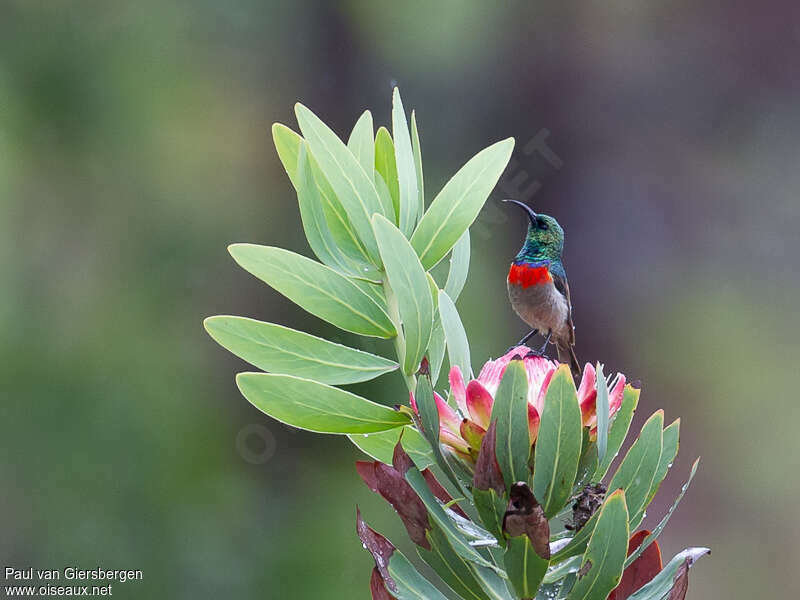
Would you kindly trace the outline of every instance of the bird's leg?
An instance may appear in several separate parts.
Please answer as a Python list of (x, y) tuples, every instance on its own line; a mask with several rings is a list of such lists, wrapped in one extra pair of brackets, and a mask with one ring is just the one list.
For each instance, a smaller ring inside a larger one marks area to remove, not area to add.
[(521, 339), (516, 345), (516, 346), (520, 346), (525, 344), (529, 339), (538, 333), (538, 330), (534, 328)]
[(540, 349), (536, 350), (531, 350), (529, 353), (530, 356), (537, 356), (541, 357), (545, 355), (545, 351), (547, 347), (550, 342), (552, 331), (547, 334), (547, 335), (543, 344)]
[(525, 335), (522, 339), (513, 346), (509, 347), (505, 352), (506, 354), (515, 348), (523, 345), (532, 337), (538, 333), (538, 329), (533, 329)]

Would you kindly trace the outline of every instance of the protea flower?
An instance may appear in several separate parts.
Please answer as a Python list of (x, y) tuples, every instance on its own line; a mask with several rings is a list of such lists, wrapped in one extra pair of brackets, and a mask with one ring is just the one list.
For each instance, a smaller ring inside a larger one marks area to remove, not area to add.
[[(499, 358), (485, 363), (477, 379), (471, 380), (466, 384), (459, 366), (452, 367), (449, 374), (450, 394), (457, 410), (436, 393), (435, 397), (440, 421), (440, 441), (460, 456), (471, 461), (475, 460), (482, 439), (488, 427), (495, 394), (508, 364), (514, 357), (522, 357), (528, 380), (528, 421), (531, 445), (537, 440), (540, 419), (549, 383), (559, 364), (555, 361), (535, 355), (527, 346), (517, 346)], [(597, 419), (596, 410), (596, 372), (593, 366), (587, 363), (584, 368), (582, 378), (577, 393), (583, 417), (583, 425), (590, 428), (590, 439), (596, 438)], [(623, 374), (617, 374), (609, 389), (609, 417), (613, 416), (621, 405), (626, 380)], [(412, 396), (412, 407), (417, 409)]]

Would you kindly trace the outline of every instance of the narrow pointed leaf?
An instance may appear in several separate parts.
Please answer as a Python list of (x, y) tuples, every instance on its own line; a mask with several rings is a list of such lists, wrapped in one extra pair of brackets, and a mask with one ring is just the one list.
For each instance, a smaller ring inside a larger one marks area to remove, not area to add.
[(357, 532), (364, 546), (373, 556), (379, 573), (388, 591), (399, 600), (448, 600), (441, 592), (419, 573), (403, 554), (385, 537), (368, 527), (361, 517), (360, 511), (357, 510)]
[(358, 119), (347, 141), (347, 147), (359, 162), (367, 175), (372, 175), (374, 168), (374, 146), (373, 119), (370, 111), (366, 110)]
[(467, 229), (453, 248), (447, 280), (444, 288), (453, 301), (457, 300), (465, 285), (469, 269), (470, 257), (470, 239), (469, 232)]
[(610, 592), (617, 586), (621, 578), (627, 550), (629, 536), (628, 515), (624, 491), (618, 490), (609, 496), (598, 514), (597, 523), (583, 558), (581, 568), (578, 572), (578, 578), (568, 597), (569, 600), (605, 600)]
[(364, 335), (385, 338), (395, 337), (396, 332), (390, 318), (384, 309), (353, 282), (333, 269), (302, 256), (280, 248), (247, 244), (234, 244), (228, 248), (232, 256), (242, 267), (312, 314), (345, 330)]
[[(429, 343), (428, 354), (431, 372), (431, 379), (435, 387), (439, 378), (444, 357), (446, 347), (444, 330), (437, 310), (433, 325), (431, 336)], [(438, 293), (437, 295), (437, 303), (438, 301)]]
[(626, 385), (623, 392), (623, 402), (609, 426), (608, 448), (605, 457), (600, 463), (592, 480), (597, 483), (602, 480), (610, 467), (613, 461), (623, 444), (626, 437), (632, 421), (633, 415), (638, 404), (640, 390), (630, 385)]
[(376, 265), (381, 265), (377, 245), (371, 226), (372, 214), (384, 212), (371, 174), (366, 173), (356, 158), (339, 138), (316, 115), (300, 103), (294, 107), (300, 128), (322, 170), (347, 214), (368, 254)]
[(663, 434), (662, 451), (657, 471), (648, 496), (648, 504), (655, 496), (659, 488), (674, 460), (677, 454), (679, 446), (679, 437), (680, 419), (676, 419), (674, 422), (664, 429)]
[(553, 376), (547, 390), (536, 446), (534, 465), (534, 494), (544, 508), (546, 515), (550, 518), (557, 514), (565, 505), (570, 496), (576, 478), (582, 444), (582, 419), (575, 386), (568, 365), (561, 365)]
[(394, 144), (390, 134), (386, 128), (380, 127), (377, 132), (375, 140), (375, 170), (382, 178), (389, 190), (394, 209), (394, 220), (395, 224), (399, 223), (400, 205), (400, 198), (398, 172), (396, 164)]
[(449, 361), (451, 366), (458, 366), (466, 378), (472, 374), (469, 346), (466, 333), (455, 305), (445, 291), (439, 291), (439, 312), (445, 336)]
[(423, 502), (428, 510), (432, 521), (436, 523), (447, 536), (455, 551), (466, 560), (485, 566), (492, 567), (490, 563), (479, 554), (468, 542), (463, 535), (455, 526), (433, 494), (418, 469), (412, 468), (406, 472), (405, 478)]
[(421, 374), (418, 379), (417, 386), (415, 390), (415, 398), (419, 413), (420, 421), (423, 429), (422, 433), (433, 449), (435, 455), (439, 454), (439, 415), (430, 379), (428, 376)]
[(395, 584), (395, 588), (390, 590), (399, 600), (449, 600), (432, 583), (423, 577), (403, 554), (396, 550), (389, 561), (388, 570)]
[(508, 163), (514, 144), (513, 137), (496, 143), (480, 152), (466, 163), (447, 183), (441, 191), (434, 199), (414, 232), (411, 242), (426, 269), (433, 267), (446, 255), (477, 217), (486, 200)]
[(420, 139), (415, 115), (415, 111), (412, 110), (411, 117), (411, 130), (412, 146), (416, 171), (419, 202), (417, 211), (417, 215), (420, 219), (424, 213), (424, 180)]
[(613, 490), (620, 488), (625, 490), (630, 518), (630, 524), (632, 528), (636, 528), (640, 522), (648, 499), (649, 492), (653, 483), (661, 454), (662, 446), (663, 411), (659, 410), (654, 413), (643, 426), (639, 437), (629, 450), (609, 484), (608, 489)]
[(456, 553), (447, 537), (438, 525), (434, 524), (427, 534), (431, 550), (426, 550), (418, 546), (417, 551), (419, 555), (460, 598), (471, 600), (489, 600), (488, 596), (484, 593), (469, 564), (460, 555)]
[(502, 521), (503, 515), (506, 509), (506, 501), (493, 489), (482, 490), (480, 489), (473, 489), (473, 500), (477, 511), (485, 528), (496, 538), (501, 545), (505, 544), (505, 539), (502, 529)]
[(273, 138), (280, 158), (291, 181), (297, 192), (298, 200), (303, 228), (310, 246), (319, 259), (325, 264), (344, 270), (347, 266), (347, 261), (336, 245), (326, 223), (324, 212), (308, 159), (306, 145), (300, 136), (288, 128), (276, 123), (273, 127)]
[(637, 558), (642, 554), (651, 543), (655, 541), (664, 529), (686, 492), (694, 477), (697, 470), (700, 459), (698, 457), (693, 464), (688, 479), (681, 489), (681, 491), (671, 506), (667, 513), (649, 535), (645, 539), (639, 547), (626, 561), (626, 566), (630, 565)]
[(531, 447), (527, 416), (527, 401), (528, 383), (526, 371), (521, 360), (512, 360), (506, 368), (496, 393), (491, 413), (491, 421), (496, 423), (496, 456), (507, 490), (517, 482), (527, 482), (529, 477), (529, 459)]
[(411, 246), (400, 230), (382, 215), (375, 215), (372, 221), (381, 256), (389, 283), (396, 296), (405, 339), (405, 353), (403, 357), (403, 370), (408, 376), (416, 372), (428, 346), (433, 322), (434, 309), (427, 276)]
[(236, 355), (264, 371), (300, 377), (332, 385), (348, 384), (371, 380), (398, 367), (393, 361), (279, 325), (236, 316), (217, 316), (206, 319), (204, 323), (206, 329), (213, 339)]
[(352, 443), (367, 455), (386, 464), (392, 464), (393, 451), (402, 434), (402, 446), (414, 462), (418, 469), (423, 470), (434, 464), (435, 460), (430, 446), (423, 436), (414, 428), (410, 426), (406, 426), (376, 433), (357, 435), (353, 434), (348, 436)]
[(419, 200), (419, 195), (416, 168), (409, 129), (399, 90), (395, 86), (393, 94), (392, 123), (395, 148), (395, 155), (399, 186), (400, 203), (399, 226), (400, 230), (407, 236), (411, 234), (416, 223)]
[[(378, 270), (370, 261), (364, 246), (359, 239), (345, 210), (313, 156), (310, 152), (306, 152), (306, 158), (310, 171), (311, 179), (305, 174), (302, 180), (298, 175), (298, 164), (301, 144), (308, 146), (299, 135), (284, 125), (276, 122), (272, 128), (272, 134), (279, 157), (297, 193), (300, 204), (300, 213), (305, 229), (308, 222), (309, 229), (316, 226), (321, 230), (319, 235), (325, 235), (324, 224), (339, 253), (345, 258), (344, 265), (348, 270), (368, 279), (378, 279)], [(318, 198), (322, 209), (323, 218), (320, 222), (319, 215), (310, 213), (309, 207), (313, 207), (312, 196), (300, 196), (301, 182), (303, 186), (312, 184), (316, 189)], [(309, 243), (316, 254), (318, 244), (309, 236)], [(326, 261), (320, 255), (320, 260)], [(317, 235), (312, 231), (311, 236)]]
[(366, 253), (354, 233), (344, 210), (307, 149), (307, 145), (299, 135), (284, 125), (276, 123), (273, 127), (273, 139), (280, 159), (297, 193), (300, 212), (305, 234), (313, 251), (323, 263), (354, 275), (368, 279), (378, 280), (379, 274), (375, 266), (369, 263)]
[(534, 550), (529, 537), (523, 536), (513, 537), (508, 540), (504, 558), (505, 567), (509, 578), (519, 598), (528, 599), (534, 598), (547, 570), (548, 561), (539, 556)]
[(705, 555), (710, 554), (710, 549), (701, 547), (688, 548), (677, 554), (664, 568), (664, 569), (649, 582), (628, 598), (628, 600), (661, 600), (667, 597), (673, 587), (675, 577), (682, 565), (688, 561), (688, 566), (691, 566), (696, 560)]
[(609, 392), (608, 385), (603, 372), (603, 365), (598, 363), (596, 369), (596, 390), (597, 394), (596, 401), (597, 427), (597, 446), (598, 462), (602, 462), (606, 455), (608, 444), (609, 422)]
[(410, 421), (407, 415), (343, 390), (316, 382), (292, 376), (261, 373), (239, 373), (236, 378), (237, 385), (245, 398), (261, 411), (282, 422), (298, 428), (324, 433), (372, 433), (407, 425)]

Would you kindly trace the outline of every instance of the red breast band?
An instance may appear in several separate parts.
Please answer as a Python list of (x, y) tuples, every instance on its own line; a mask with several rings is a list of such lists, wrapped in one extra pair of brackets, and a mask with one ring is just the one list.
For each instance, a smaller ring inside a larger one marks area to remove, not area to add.
[(532, 266), (524, 264), (512, 264), (508, 274), (508, 283), (519, 285), (525, 289), (533, 285), (538, 285), (545, 284), (552, 281), (552, 277), (547, 266)]

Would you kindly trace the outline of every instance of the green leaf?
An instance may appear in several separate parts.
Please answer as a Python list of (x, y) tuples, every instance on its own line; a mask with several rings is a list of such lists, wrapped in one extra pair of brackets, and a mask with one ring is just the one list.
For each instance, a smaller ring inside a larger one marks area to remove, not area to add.
[(450, 365), (459, 367), (465, 379), (468, 380), (472, 374), (469, 346), (466, 333), (455, 305), (446, 292), (439, 291), (439, 313), (444, 331)]
[(645, 538), (637, 549), (626, 560), (626, 567), (635, 561), (646, 549), (652, 542), (656, 540), (663, 530), (685, 494), (695, 475), (700, 460), (699, 458), (694, 461), (687, 481), (682, 487), (681, 491), (666, 514), (649, 535)]
[(414, 374), (417, 370), (428, 346), (432, 328), (434, 308), (427, 276), (411, 246), (400, 230), (382, 215), (375, 215), (372, 221), (380, 252), (390, 286), (396, 297), (405, 339), (405, 352), (403, 357), (403, 371), (408, 375)]
[(444, 330), (441, 321), (437, 311), (432, 328), (431, 338), (429, 342), (428, 356), (430, 365), (432, 382), (435, 386), (439, 378), (444, 356), (446, 346)]
[(273, 127), (273, 138), (280, 159), (298, 195), (298, 202), (305, 234), (314, 253), (326, 264), (350, 274), (372, 280), (379, 280), (379, 273), (375, 267), (369, 263), (366, 253), (354, 233), (344, 210), (307, 149), (307, 145), (298, 134), (281, 124), (275, 123)]
[(579, 570), (582, 560), (582, 556), (575, 556), (562, 562), (558, 565), (547, 572), (543, 580), (543, 583), (548, 584), (554, 583)]
[(426, 506), (431, 520), (437, 524), (446, 535), (456, 552), (465, 559), (474, 563), (492, 568), (494, 566), (481, 556), (468, 542), (463, 535), (455, 526), (453, 522), (447, 515), (430, 490), (424, 478), (418, 469), (412, 468), (405, 473), (405, 478)]
[(390, 134), (386, 128), (380, 127), (377, 132), (375, 142), (375, 170), (381, 177), (387, 186), (391, 197), (394, 208), (394, 222), (399, 224), (400, 202), (399, 182), (395, 156), (395, 148)]
[(596, 526), (583, 557), (581, 569), (578, 573), (578, 579), (568, 597), (571, 600), (605, 600), (610, 592), (616, 587), (621, 578), (628, 545), (629, 529), (625, 493), (618, 489), (607, 498), (599, 513)]
[(609, 392), (608, 385), (603, 372), (603, 365), (598, 363), (596, 369), (596, 394), (597, 436), (597, 445), (598, 461), (602, 462), (606, 455), (608, 443), (609, 415)]
[(633, 444), (609, 484), (608, 489), (614, 490), (620, 488), (624, 488), (630, 516), (630, 522), (631, 528), (635, 529), (640, 522), (648, 499), (648, 495), (654, 480), (662, 450), (663, 410), (658, 410), (648, 419), (642, 428), (639, 438)]
[(374, 175), (374, 182), (381, 201), (381, 203), (384, 208), (384, 212), (388, 212), (392, 218), (390, 219), (395, 225), (397, 221), (395, 214), (394, 202), (388, 187), (382, 176), (376, 171)]
[(374, 154), (373, 121), (370, 111), (366, 110), (360, 117), (356, 123), (351, 133), (346, 146), (361, 165), (367, 175), (371, 175), (374, 170)]
[(582, 441), (582, 418), (576, 391), (572, 376), (567, 365), (561, 365), (553, 376), (547, 389), (535, 451), (534, 468), (534, 494), (543, 507), (548, 519), (557, 514), (569, 499), (576, 476), (581, 453)]
[(449, 600), (439, 590), (419, 573), (416, 569), (400, 551), (395, 549), (388, 563), (388, 572), (394, 583), (394, 588), (390, 592), (400, 600)]
[(530, 472), (528, 467), (531, 445), (528, 423), (528, 410), (527, 403), (528, 383), (526, 371), (521, 360), (512, 360), (506, 368), (496, 393), (490, 419), (497, 422), (496, 456), (507, 490), (516, 482), (528, 482)]
[(415, 393), (415, 398), (423, 431), (423, 435), (434, 450), (434, 455), (439, 454), (439, 416), (430, 379), (430, 378), (424, 375), (419, 376)]
[(595, 527), (599, 513), (595, 513), (583, 527), (578, 531), (575, 534), (568, 543), (551, 557), (551, 564), (556, 564), (566, 559), (583, 553)]
[(419, 194), (416, 167), (408, 125), (398, 88), (395, 87), (393, 93), (392, 124), (396, 164), (399, 187), (399, 229), (407, 236), (411, 234), (416, 223), (419, 200)]
[(423, 470), (434, 464), (435, 460), (431, 447), (425, 439), (416, 429), (409, 425), (404, 427), (387, 430), (382, 432), (358, 435), (354, 434), (348, 436), (352, 443), (367, 455), (391, 466), (394, 448), (402, 436), (402, 446), (419, 470)]
[(418, 554), (460, 598), (472, 600), (489, 600), (489, 597), (485, 594), (467, 562), (459, 555), (455, 551), (446, 535), (436, 523), (432, 523), (432, 527), (426, 534), (432, 550), (427, 550), (421, 547), (417, 547)]
[(426, 269), (430, 269), (445, 256), (477, 217), (490, 192), (494, 187), (509, 161), (514, 145), (512, 137), (489, 146), (467, 162), (447, 183), (441, 191), (434, 199), (413, 234), (411, 242)]
[(484, 490), (473, 488), (472, 493), (475, 507), (485, 528), (497, 539), (500, 544), (505, 544), (505, 537), (502, 530), (502, 525), (503, 517), (507, 507), (507, 502), (502, 498), (498, 496), (497, 492), (493, 489)]
[(592, 477), (596, 471), (598, 465), (597, 448), (597, 444), (589, 440), (590, 435), (588, 427), (582, 427), (582, 449), (575, 482), (573, 486), (572, 495), (580, 493), (585, 486), (590, 482)]
[(452, 251), (450, 266), (446, 283), (444, 288), (453, 301), (457, 300), (465, 285), (469, 269), (470, 255), (470, 239), (469, 232), (467, 229), (455, 245)]
[(214, 340), (237, 356), (265, 371), (296, 376), (332, 385), (349, 384), (371, 380), (385, 373), (395, 370), (399, 365), (390, 360), (279, 325), (236, 316), (215, 316), (204, 320), (205, 328)]
[(679, 437), (680, 419), (676, 419), (674, 422), (664, 429), (662, 439), (662, 450), (657, 471), (648, 496), (647, 505), (653, 499), (673, 462), (677, 454), (679, 446)]
[(519, 598), (534, 598), (547, 570), (548, 561), (540, 557), (534, 550), (530, 540), (526, 535), (509, 538), (504, 557), (505, 567), (509, 578)]
[(612, 421), (609, 429), (608, 446), (606, 454), (603, 460), (600, 464), (593, 478), (594, 483), (602, 480), (610, 467), (614, 459), (622, 446), (627, 435), (636, 408), (639, 400), (640, 390), (635, 388), (630, 385), (626, 385), (623, 392), (623, 402)]
[(261, 411), (282, 422), (299, 428), (322, 433), (372, 433), (403, 426), (411, 422), (407, 415), (343, 390), (313, 381), (292, 376), (261, 373), (239, 373), (236, 378), (237, 385), (245, 398)]
[(238, 264), (310, 313), (344, 330), (375, 337), (390, 338), (396, 336), (396, 330), (384, 308), (346, 277), (328, 267), (302, 256), (284, 249), (250, 244), (234, 244), (229, 247), (229, 251)]
[(377, 244), (371, 226), (371, 216), (376, 213), (383, 214), (383, 208), (371, 174), (367, 174), (347, 147), (316, 115), (300, 103), (294, 107), (300, 128), (323, 172), (348, 216), (360, 240), (364, 245), (368, 255), (376, 266), (380, 266)]
[(415, 111), (412, 110), (411, 117), (411, 129), (412, 147), (414, 156), (414, 160), (416, 168), (417, 184), (419, 195), (419, 202), (417, 212), (418, 217), (421, 217), (424, 213), (424, 180), (422, 162), (420, 138), (416, 122)]
[(628, 600), (661, 600), (666, 597), (672, 588), (675, 576), (681, 566), (688, 560), (690, 565), (699, 558), (710, 553), (710, 549), (701, 547), (688, 548), (679, 553), (649, 582), (642, 587), (629, 597)]

